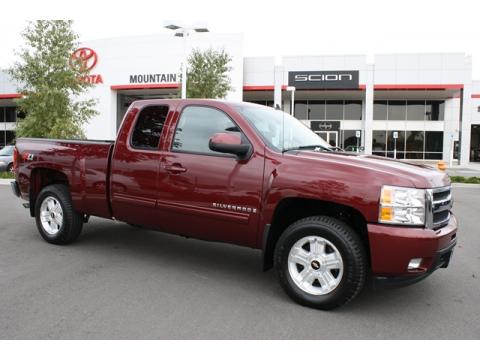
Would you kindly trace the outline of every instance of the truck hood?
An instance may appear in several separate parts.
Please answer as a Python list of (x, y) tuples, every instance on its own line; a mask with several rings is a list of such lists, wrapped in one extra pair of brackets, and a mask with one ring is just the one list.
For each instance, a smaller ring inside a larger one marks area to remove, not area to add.
[(390, 181), (390, 185), (401, 185), (410, 182), (410, 184), (417, 188), (432, 188), (446, 186), (450, 184), (450, 180), (447, 174), (427, 165), (417, 164), (405, 162), (377, 156), (345, 153), (335, 153), (308, 151), (298, 151), (295, 156), (315, 161), (330, 162), (349, 168), (357, 168), (355, 172), (356, 176), (364, 172), (366, 176), (367, 174), (372, 176), (374, 172), (378, 177), (384, 177), (390, 180), (392, 176), (397, 179), (395, 184)]

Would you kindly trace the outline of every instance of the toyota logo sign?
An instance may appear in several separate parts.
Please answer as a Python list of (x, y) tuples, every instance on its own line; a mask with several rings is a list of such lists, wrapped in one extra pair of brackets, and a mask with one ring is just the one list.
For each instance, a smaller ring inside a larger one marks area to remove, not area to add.
[(94, 68), (97, 62), (98, 57), (95, 51), (90, 48), (84, 47), (78, 49), (71, 55), (69, 63), (71, 67), (78, 68), (80, 71), (85, 72), (89, 71)]

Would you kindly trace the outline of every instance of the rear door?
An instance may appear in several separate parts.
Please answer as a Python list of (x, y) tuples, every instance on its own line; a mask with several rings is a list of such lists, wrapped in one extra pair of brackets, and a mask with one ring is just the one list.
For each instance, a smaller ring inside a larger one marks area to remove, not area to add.
[(234, 118), (234, 114), (229, 114), (224, 110), (210, 106), (198, 105), (187, 105), (180, 110), (180, 115), (172, 125), (173, 132), (169, 149), (162, 161), (159, 171), (159, 184), (157, 200), (157, 211), (165, 224), (167, 231), (187, 236), (208, 240), (229, 242), (254, 247), (256, 243), (256, 231), (259, 218), (264, 163), (263, 152), (257, 148), (249, 159), (240, 161), (233, 155), (217, 153), (210, 150), (208, 144), (210, 139), (215, 133), (226, 132), (241, 133), (244, 142), (251, 142), (242, 132)]
[(123, 124), (116, 143), (113, 156), (111, 170), (111, 200), (113, 215), (116, 219), (134, 224), (155, 227), (160, 225), (154, 212), (156, 201), (159, 165), (161, 156), (159, 148), (160, 142), (169, 112), (169, 106), (161, 104), (154, 105), (147, 105), (139, 109), (133, 109), (129, 112)]

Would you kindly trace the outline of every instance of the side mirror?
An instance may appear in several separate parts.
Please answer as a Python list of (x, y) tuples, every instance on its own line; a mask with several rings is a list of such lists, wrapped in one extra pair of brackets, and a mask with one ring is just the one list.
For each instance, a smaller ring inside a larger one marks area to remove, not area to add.
[(209, 146), (210, 150), (222, 153), (235, 154), (238, 158), (242, 159), (246, 158), (251, 153), (252, 147), (249, 143), (246, 144), (242, 143), (241, 134), (223, 133), (216, 133), (210, 138), (209, 142)]

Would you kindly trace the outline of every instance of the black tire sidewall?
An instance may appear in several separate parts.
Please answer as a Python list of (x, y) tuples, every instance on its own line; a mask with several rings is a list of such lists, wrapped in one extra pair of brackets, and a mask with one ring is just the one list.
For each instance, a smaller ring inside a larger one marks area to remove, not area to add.
[[(44, 240), (50, 243), (58, 245), (67, 244), (73, 241), (69, 236), (72, 225), (72, 214), (68, 214), (71, 207), (67, 202), (71, 202), (68, 193), (63, 185), (50, 185), (41, 190), (36, 200), (35, 211), (35, 216), (37, 227)], [(58, 201), (62, 209), (63, 215), (63, 222), (61, 228), (56, 234), (52, 235), (46, 232), (41, 224), (40, 215), (40, 211), (41, 205), (45, 198), (52, 197)]]
[[(346, 227), (348, 225), (341, 223), (345, 226), (344, 231), (339, 231), (334, 226), (330, 226), (332, 222), (336, 223), (336, 219), (320, 217), (318, 219), (324, 220), (329, 219), (325, 222), (319, 221), (310, 221), (289, 227), (282, 235), (277, 244), (275, 259), (277, 274), (283, 287), (289, 296), (302, 305), (323, 309), (332, 309), (348, 301), (353, 288), (358, 286), (355, 282), (355, 273), (359, 266), (365, 266), (365, 264), (358, 264), (359, 261), (366, 261), (355, 254), (355, 250), (352, 247), (352, 241), (357, 241), (352, 230)], [(324, 237), (333, 244), (341, 254), (344, 267), (341, 282), (332, 292), (324, 295), (314, 295), (306, 293), (297, 286), (289, 274), (288, 265), (288, 257), (291, 247), (300, 239), (307, 236), (316, 236)]]

